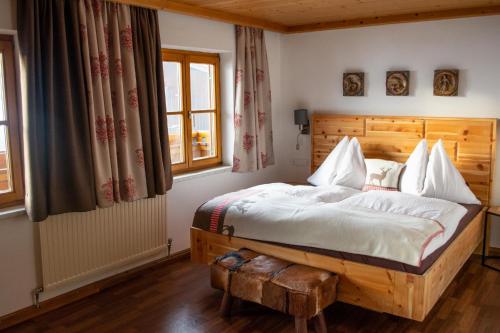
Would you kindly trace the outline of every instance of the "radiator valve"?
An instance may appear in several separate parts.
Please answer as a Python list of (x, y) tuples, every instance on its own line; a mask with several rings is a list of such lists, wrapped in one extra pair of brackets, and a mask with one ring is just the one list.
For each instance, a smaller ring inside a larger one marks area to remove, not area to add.
[(167, 243), (167, 256), (170, 256), (171, 252), (171, 248), (172, 246), (173, 240), (172, 238), (168, 238)]
[(40, 295), (44, 290), (44, 288), (43, 287), (39, 287), (33, 290), (33, 304), (36, 308), (40, 308), (40, 303), (39, 298), (40, 300)]

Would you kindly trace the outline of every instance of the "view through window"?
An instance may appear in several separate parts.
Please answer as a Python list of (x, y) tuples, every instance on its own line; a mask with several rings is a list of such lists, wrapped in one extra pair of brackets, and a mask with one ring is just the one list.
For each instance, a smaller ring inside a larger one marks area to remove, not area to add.
[(11, 36), (0, 36), (0, 206), (14, 205), (22, 201), (24, 195), (22, 183), (22, 167), (19, 141), (18, 118), (16, 94), (16, 81), (15, 74), (13, 42)]

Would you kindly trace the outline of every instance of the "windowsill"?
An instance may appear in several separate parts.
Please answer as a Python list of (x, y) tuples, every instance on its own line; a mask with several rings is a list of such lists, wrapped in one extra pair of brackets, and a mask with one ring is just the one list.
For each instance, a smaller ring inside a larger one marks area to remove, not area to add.
[[(173, 178), (174, 183), (177, 183), (187, 181), (198, 178), (202, 178), (208, 176), (230, 172), (231, 172), (233, 166), (223, 165), (224, 166), (219, 166), (208, 169), (197, 171), (190, 172), (188, 173), (175, 176)], [(27, 215), (26, 208), (23, 206), (14, 206), (0, 209), (0, 220), (3, 220), (19, 216)]]
[(232, 166), (224, 165), (223, 166), (219, 166), (199, 171), (195, 171), (179, 175), (174, 176), (173, 179), (173, 183), (177, 183), (194, 179), (213, 175), (218, 174), (230, 172), (232, 168)]
[(11, 207), (0, 209), (0, 220), (2, 220), (19, 216), (26, 215), (26, 208), (23, 206), (13, 206), (15, 207)]

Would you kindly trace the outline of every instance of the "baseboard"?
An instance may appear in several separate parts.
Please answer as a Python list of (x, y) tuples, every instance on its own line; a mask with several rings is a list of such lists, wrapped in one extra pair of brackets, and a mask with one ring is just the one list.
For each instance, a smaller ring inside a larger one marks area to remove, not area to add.
[(489, 255), (498, 256), (500, 255), (500, 248), (496, 247), (491, 247), (490, 245), (489, 254)]
[(189, 259), (191, 250), (187, 249), (167, 257), (156, 260), (118, 274), (92, 283), (55, 297), (41, 302), (38, 308), (34, 306), (30, 306), (0, 317), (0, 330), (7, 328), (31, 319), (66, 305), (102, 291), (113, 286), (142, 274), (144, 271), (155, 268), (160, 265), (171, 264), (182, 260)]

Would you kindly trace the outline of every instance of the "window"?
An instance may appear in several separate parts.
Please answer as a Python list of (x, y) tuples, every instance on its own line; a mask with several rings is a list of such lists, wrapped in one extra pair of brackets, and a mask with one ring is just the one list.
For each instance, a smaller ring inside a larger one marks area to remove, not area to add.
[(17, 98), (16, 97), (16, 84), (13, 41), (11, 36), (0, 36), (0, 207), (3, 207), (22, 203), (24, 195), (20, 143), (18, 125)]
[(163, 64), (167, 110), (167, 118), (173, 174), (215, 166), (221, 163), (220, 107), (219, 78), (219, 58), (218, 54), (201, 53), (166, 49), (163, 53)]

